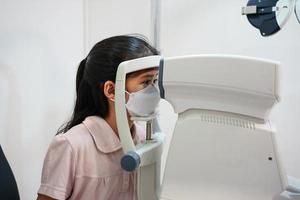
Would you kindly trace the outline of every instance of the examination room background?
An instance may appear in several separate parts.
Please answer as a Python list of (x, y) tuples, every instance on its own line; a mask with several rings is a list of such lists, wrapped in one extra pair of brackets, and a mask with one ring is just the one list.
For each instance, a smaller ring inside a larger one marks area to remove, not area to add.
[[(271, 115), (272, 121), (276, 124), (278, 132), (276, 136), (284, 165), (288, 174), (300, 178), (300, 104), (300, 26), (297, 22), (295, 17), (291, 17), (285, 27), (274, 36), (263, 38), (248, 22), (245, 16), (241, 16), (241, 7), (246, 5), (247, 0), (160, 0), (79, 0), (0, 0), (0, 143), (15, 173), (22, 200), (34, 199), (39, 186), (43, 160), (47, 149), (59, 126), (70, 116), (74, 101), (75, 88), (75, 75), (78, 64), (85, 56), (94, 43), (106, 37), (118, 34), (140, 33), (154, 40), (154, 4), (160, 4), (160, 26), (158, 38), (160, 48), (164, 56), (174, 56), (190, 54), (233, 54), (260, 57), (280, 61), (282, 65), (281, 74), (281, 102), (276, 106)], [(163, 129), (170, 137), (176, 118), (169, 104), (162, 102), (160, 117)]]

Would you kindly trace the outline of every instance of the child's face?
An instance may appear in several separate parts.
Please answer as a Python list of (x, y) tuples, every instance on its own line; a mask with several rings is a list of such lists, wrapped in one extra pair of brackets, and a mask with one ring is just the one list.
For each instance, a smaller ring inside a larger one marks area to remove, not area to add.
[[(136, 92), (145, 88), (152, 83), (155, 84), (157, 83), (158, 73), (158, 68), (156, 67), (157, 68), (146, 69), (148, 70), (143, 70), (131, 73), (132, 74), (127, 75), (126, 80), (126, 91), (130, 93), (135, 92)], [(129, 122), (129, 126), (132, 127), (133, 122), (130, 118), (130, 116), (128, 112), (127, 111), (127, 115)], [(127, 92), (125, 95), (126, 102), (128, 101), (129, 95)]]
[[(153, 83), (153, 84), (157, 84), (158, 73), (158, 69), (157, 67), (153, 67), (153, 68), (142, 70), (128, 74), (126, 78), (126, 91), (129, 93), (136, 92), (143, 89), (149, 85)], [(114, 102), (115, 96), (115, 85), (116, 84), (111, 81), (106, 81), (103, 86), (103, 90), (104, 94), (110, 102)], [(126, 92), (126, 103), (128, 100), (129, 96)]]
[[(130, 93), (135, 92), (136, 92), (143, 89), (149, 85), (153, 83), (155, 84), (157, 83), (158, 73), (158, 68), (153, 68), (144, 70), (134, 72), (128, 75), (127, 74), (126, 83), (126, 91)], [(127, 102), (128, 95), (126, 95), (126, 100)]]
[[(145, 88), (149, 85), (152, 84), (157, 84), (158, 72), (158, 67), (153, 67), (155, 68), (145, 69), (147, 70), (142, 70), (128, 74), (126, 78), (126, 90), (128, 93), (125, 93), (125, 97), (126, 103), (127, 103), (129, 96), (128, 92), (129, 93), (136, 92)], [(112, 104), (114, 104), (115, 94), (115, 84), (111, 81), (106, 81), (103, 87), (103, 89), (104, 93), (108, 100), (111, 100), (108, 102), (112, 105), (109, 107), (114, 107)]]

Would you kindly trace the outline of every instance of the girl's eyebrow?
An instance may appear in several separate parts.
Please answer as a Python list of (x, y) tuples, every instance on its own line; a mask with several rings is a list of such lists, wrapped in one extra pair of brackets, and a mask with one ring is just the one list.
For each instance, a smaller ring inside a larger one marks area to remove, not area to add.
[(141, 78), (152, 78), (157, 76), (158, 74), (158, 72), (154, 74), (148, 74), (150, 73), (142, 75)]

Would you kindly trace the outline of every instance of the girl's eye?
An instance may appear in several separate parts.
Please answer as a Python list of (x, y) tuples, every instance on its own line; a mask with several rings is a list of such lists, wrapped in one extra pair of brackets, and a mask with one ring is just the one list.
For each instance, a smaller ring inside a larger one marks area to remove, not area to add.
[(145, 80), (143, 83), (144, 86), (148, 86), (151, 82), (151, 80)]
[(156, 84), (158, 80), (157, 78), (155, 79), (153, 79), (149, 80), (151, 79), (146, 80), (143, 82), (142, 82), (144, 87), (145, 87), (151, 84)]

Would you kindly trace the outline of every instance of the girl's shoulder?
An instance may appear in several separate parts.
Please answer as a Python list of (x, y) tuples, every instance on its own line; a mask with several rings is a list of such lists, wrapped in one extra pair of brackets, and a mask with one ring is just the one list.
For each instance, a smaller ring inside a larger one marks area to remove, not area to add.
[(89, 131), (86, 126), (82, 123), (79, 124), (73, 127), (66, 132), (61, 134), (56, 135), (53, 142), (58, 141), (62, 141), (71, 147), (73, 151), (77, 151), (82, 148), (86, 146), (89, 146), (92, 142), (93, 144), (93, 140), (90, 134), (89, 135)]
[(75, 151), (75, 152), (82, 151), (87, 152), (98, 150), (103, 153), (111, 153), (121, 149), (121, 144), (119, 139), (114, 132), (107, 122), (102, 118), (98, 116), (87, 116), (83, 122), (73, 127), (63, 134), (57, 135), (56, 139), (66, 140)]

